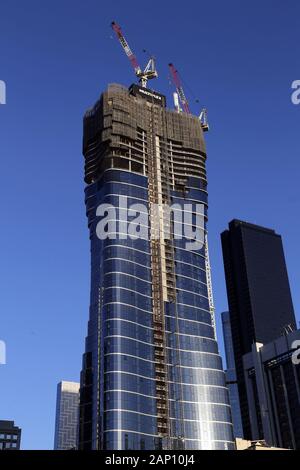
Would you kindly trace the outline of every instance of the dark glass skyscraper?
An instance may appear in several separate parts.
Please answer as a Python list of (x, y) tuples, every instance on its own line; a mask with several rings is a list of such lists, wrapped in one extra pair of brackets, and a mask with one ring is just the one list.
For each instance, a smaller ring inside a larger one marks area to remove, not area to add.
[[(206, 228), (207, 206), (206, 155), (201, 122), (194, 116), (176, 112), (165, 108), (165, 97), (148, 89), (133, 85), (129, 90), (121, 85), (110, 85), (98, 102), (85, 114), (83, 148), (85, 160), (86, 206), (91, 244), (91, 290), (90, 313), (81, 381), (80, 427), (79, 444), (81, 449), (230, 449), (234, 447), (228, 393), (214, 329), (214, 318), (210, 307), (207, 283), (207, 262), (205, 245), (199, 250), (187, 248), (184, 240), (165, 237), (167, 228), (158, 214), (159, 238), (151, 237), (132, 238), (126, 235), (127, 226), (123, 220), (122, 210), (118, 210), (118, 225), (115, 238), (101, 239), (97, 230), (99, 219), (98, 205), (105, 204), (119, 208), (121, 195), (126, 199), (128, 206), (141, 207), (148, 215), (156, 204), (160, 208), (174, 204), (202, 204)], [(191, 209), (192, 226), (198, 224)], [(150, 233), (157, 229), (151, 218)]]
[(243, 430), (241, 416), (239, 396), (237, 379), (235, 365), (234, 353), (230, 320), (230, 315), (228, 311), (221, 313), (222, 321), (223, 332), (225, 351), (226, 357), (227, 369), (225, 372), (226, 380), (226, 384), (228, 388), (231, 408), (234, 434), (235, 439), (238, 437), (243, 438)]
[(229, 230), (224, 231), (221, 235), (231, 327), (236, 370), (240, 399), (241, 412), (245, 439), (252, 439), (247, 398), (245, 384), (242, 356), (250, 351), (254, 342), (265, 344), (277, 339), (286, 330), (296, 329), (296, 324), (281, 237), (272, 230), (238, 220), (234, 220), (229, 223)]

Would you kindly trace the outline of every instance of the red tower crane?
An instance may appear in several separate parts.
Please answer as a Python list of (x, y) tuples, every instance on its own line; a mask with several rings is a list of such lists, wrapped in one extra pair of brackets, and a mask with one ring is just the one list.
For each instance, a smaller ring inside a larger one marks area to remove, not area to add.
[(179, 75), (177, 71), (172, 63), (171, 64), (170, 62), (169, 67), (174, 84), (176, 88), (177, 93), (179, 97), (184, 111), (188, 114), (190, 114), (190, 111), (188, 102), (183, 89)]
[[(169, 67), (174, 84), (176, 88), (177, 94), (174, 98), (175, 104), (176, 109), (180, 112), (181, 110), (178, 101), (178, 97), (179, 97), (183, 110), (186, 114), (191, 114), (188, 101), (185, 95), (181, 81), (178, 72), (172, 63), (170, 62)], [(207, 111), (204, 107), (199, 115), (199, 119), (201, 123), (201, 126), (204, 132), (209, 130), (209, 127), (207, 119)]]
[(117, 23), (113, 21), (111, 25), (116, 34), (119, 41), (128, 58), (129, 59), (134, 70), (136, 76), (138, 77), (142, 87), (147, 87), (147, 81), (151, 79), (157, 78), (158, 74), (155, 66), (155, 62), (154, 57), (150, 58), (144, 70), (142, 70), (138, 63), (137, 59), (130, 47), (122, 32), (121, 27)]

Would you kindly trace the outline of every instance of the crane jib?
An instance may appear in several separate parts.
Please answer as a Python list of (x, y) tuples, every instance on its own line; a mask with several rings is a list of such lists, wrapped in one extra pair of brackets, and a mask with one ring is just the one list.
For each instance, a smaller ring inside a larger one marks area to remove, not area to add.
[(119, 39), (121, 44), (125, 51), (128, 56), (132, 56), (133, 54), (127, 42), (124, 37), (121, 36)]

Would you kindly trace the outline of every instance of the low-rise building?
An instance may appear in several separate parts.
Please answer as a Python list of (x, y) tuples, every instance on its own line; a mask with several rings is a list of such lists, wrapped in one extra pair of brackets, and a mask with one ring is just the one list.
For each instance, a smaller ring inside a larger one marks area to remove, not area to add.
[(15, 426), (14, 421), (0, 420), (0, 450), (20, 450), (21, 438), (21, 428)]

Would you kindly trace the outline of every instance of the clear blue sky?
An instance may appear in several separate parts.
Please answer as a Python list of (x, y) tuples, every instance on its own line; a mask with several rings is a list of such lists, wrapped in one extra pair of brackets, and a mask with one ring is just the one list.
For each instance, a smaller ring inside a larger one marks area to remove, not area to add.
[[(298, 0), (253, 0), (249, 2), (237, 0), (191, 0), (187, 2), (163, 1), (121, 1), (101, 2), (97, 0), (2, 0), (0, 14), (0, 79), (7, 82), (7, 104), (0, 107), (0, 149), (1, 161), (0, 182), (1, 200), (0, 264), (1, 276), (0, 312), (0, 338), (7, 343), (7, 366), (0, 366), (0, 419), (14, 419), (23, 429), (23, 449), (53, 448), (56, 384), (62, 379), (78, 381), (87, 323), (89, 300), (89, 244), (83, 196), (83, 158), (81, 154), (82, 116), (86, 108), (92, 105), (110, 81), (130, 85), (134, 78), (129, 64), (110, 28), (113, 19), (121, 23), (131, 45), (141, 62), (146, 62), (143, 47), (156, 55), (160, 76), (154, 87), (167, 95), (170, 105), (172, 89), (168, 82), (167, 62), (174, 61), (187, 85), (186, 90), (194, 113), (204, 104), (208, 109), (211, 130), (207, 137), (210, 208), (209, 233), (214, 290), (217, 315), (227, 307), (219, 234), (233, 217), (274, 228), (283, 238), (295, 308), (300, 312), (299, 222), (300, 106), (291, 105), (291, 81), (299, 79), (300, 5)], [(195, 104), (195, 96), (201, 104)]]

